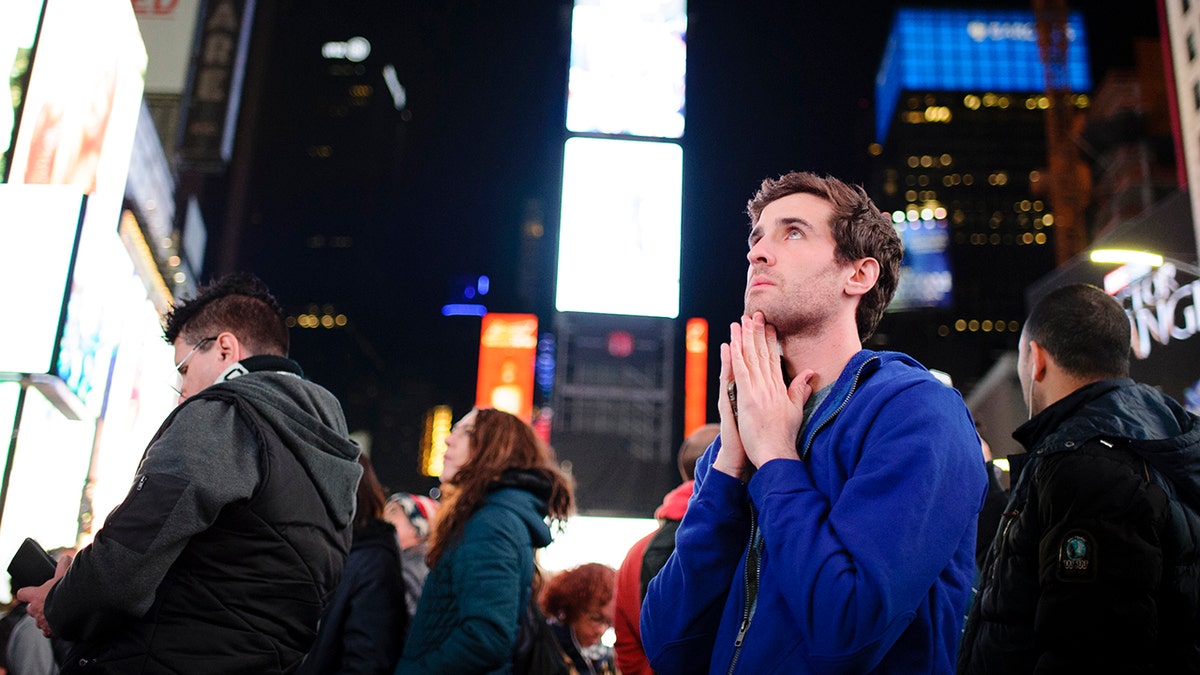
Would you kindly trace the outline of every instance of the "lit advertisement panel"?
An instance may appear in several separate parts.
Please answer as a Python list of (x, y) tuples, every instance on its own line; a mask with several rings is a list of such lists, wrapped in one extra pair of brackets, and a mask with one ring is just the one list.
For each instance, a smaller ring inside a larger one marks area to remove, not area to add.
[(59, 185), (24, 185), (0, 184), (0, 249), (7, 252), (0, 267), (0, 306), (13, 321), (5, 321), (0, 352), (0, 373), (50, 373), (80, 229), (84, 198), (76, 187)]
[[(95, 420), (68, 420), (34, 387), (26, 387), (17, 440), (0, 529), (0, 560), (9, 560), (24, 537), (32, 537), (46, 548), (74, 546), (77, 538), (79, 507), (91, 457), (92, 441), (96, 427)], [(5, 580), (0, 586), (7, 597), (10, 584)]]
[(65, 321), (52, 373), (60, 378), (84, 405), (91, 415), (99, 417), (102, 411), (109, 373), (118, 347), (128, 304), (119, 301), (125, 297), (123, 289), (131, 279), (137, 279), (133, 263), (116, 232), (85, 218), (67, 304)]
[(89, 196), (68, 298), (66, 318), (52, 373), (62, 379), (94, 415), (99, 415), (121, 321), (104, 305), (114, 284), (133, 274), (132, 265), (120, 242), (117, 230), (141, 104), (147, 57), (131, 4), (123, 0), (55, 0), (46, 6), (39, 33), (26, 101), (19, 124), (9, 183), (70, 185)]
[(146, 82), (146, 91), (151, 93), (180, 94), (185, 88), (191, 52), (201, 0), (157, 0), (153, 2), (134, 2), (133, 6), (148, 55), (152, 55), (147, 67)]
[(107, 196), (91, 202), (89, 210), (105, 210), (114, 224), (123, 192), (142, 93), (146, 56), (130, 3), (119, 0), (56, 0), (46, 6), (24, 108), (19, 123), (9, 181), (19, 183), (73, 184), (86, 194), (103, 193)]
[(29, 68), (44, 0), (5, 0), (0, 6), (0, 72), (8, 73), (6, 90), (11, 93), (11, 106), (0, 104), (0, 183), (5, 181), (10, 160), (18, 113), (23, 103), (28, 82)]
[(120, 335), (120, 345), (113, 363), (104, 414), (104, 424), (97, 438), (96, 459), (93, 468), (90, 519), (82, 525), (85, 538), (89, 539), (111, 510), (125, 498), (145, 448), (162, 422), (177, 404), (178, 396), (170, 386), (175, 380), (173, 347), (163, 339), (159, 314), (140, 279), (132, 276), (112, 289), (118, 294), (110, 302), (125, 308), (126, 316)]
[(508, 412), (527, 422), (532, 422), (535, 359), (538, 340), (537, 333), (538, 320), (535, 314), (505, 314), (489, 313), (482, 317), (476, 400), (476, 406), (482, 408), (494, 408)]
[(930, 218), (896, 223), (896, 228), (901, 237), (904, 248), (898, 287), (894, 298), (888, 309), (892, 311), (921, 308), (949, 308), (952, 304), (953, 279), (949, 262), (949, 228), (947, 220)]
[[(898, 10), (876, 81), (876, 141), (883, 142), (901, 91), (964, 91), (1045, 92), (1045, 71), (1038, 51), (1036, 19), (1032, 10), (976, 9), (924, 9), (907, 8)], [(1066, 82), (1073, 91), (1086, 92), (1092, 88), (1089, 66), (1089, 48), (1082, 14), (1076, 12), (1069, 15)]]
[(566, 127), (572, 132), (613, 134), (668, 138), (680, 138), (684, 130), (684, 120), (687, 16), (685, 0), (575, 0), (572, 17), (571, 44)]
[(691, 318), (686, 322), (685, 339), (685, 410), (684, 437), (688, 436), (707, 422), (707, 415), (708, 345), (709, 329), (707, 321), (702, 318)]
[(675, 318), (678, 314), (679, 291), (682, 184), (682, 150), (676, 143), (602, 139), (575, 137), (565, 142), (557, 276), (556, 309), (560, 312), (583, 312)]

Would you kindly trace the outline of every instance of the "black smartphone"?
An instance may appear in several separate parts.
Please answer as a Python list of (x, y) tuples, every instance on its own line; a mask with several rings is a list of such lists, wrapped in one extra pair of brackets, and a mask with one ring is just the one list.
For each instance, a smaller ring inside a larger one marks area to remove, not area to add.
[(31, 586), (39, 586), (53, 577), (56, 570), (56, 562), (43, 547), (31, 538), (26, 538), (22, 543), (7, 568), (12, 580), (12, 586), (14, 590)]

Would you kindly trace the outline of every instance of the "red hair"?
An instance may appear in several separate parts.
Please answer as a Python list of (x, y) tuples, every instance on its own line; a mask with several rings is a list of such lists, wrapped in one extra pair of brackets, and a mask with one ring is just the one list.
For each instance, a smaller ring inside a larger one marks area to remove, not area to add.
[(614, 569), (599, 563), (587, 563), (553, 576), (546, 585), (540, 597), (540, 604), (545, 614), (557, 618), (561, 623), (569, 624), (574, 622), (594, 608), (606, 605), (613, 598), (617, 574)]

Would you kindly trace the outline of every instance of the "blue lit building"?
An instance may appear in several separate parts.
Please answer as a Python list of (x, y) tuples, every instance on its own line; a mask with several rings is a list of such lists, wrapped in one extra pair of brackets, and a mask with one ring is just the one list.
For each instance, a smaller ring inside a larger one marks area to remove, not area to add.
[[(1055, 267), (1053, 205), (1046, 200), (1046, 98), (1044, 68), (1038, 53), (1036, 22), (1032, 10), (899, 8), (876, 80), (876, 136), (873, 178), (868, 188), (880, 208), (891, 213), (906, 244), (906, 260), (897, 302), (885, 317), (871, 346), (897, 349), (914, 355), (928, 366), (949, 372), (959, 388), (970, 389), (1004, 350), (1014, 349), (1025, 312), (1025, 287)], [(1076, 107), (1086, 108), (1092, 88), (1085, 27), (1080, 15), (1072, 14), (1068, 24), (1067, 77)]]

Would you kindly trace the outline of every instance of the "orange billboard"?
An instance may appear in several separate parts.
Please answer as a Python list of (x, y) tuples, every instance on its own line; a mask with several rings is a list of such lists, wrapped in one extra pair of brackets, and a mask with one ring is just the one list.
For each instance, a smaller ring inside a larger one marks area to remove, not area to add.
[(707, 422), (707, 392), (708, 322), (700, 317), (687, 320), (685, 340), (685, 437)]
[(532, 422), (534, 379), (534, 367), (537, 343), (537, 316), (533, 314), (506, 314), (488, 313), (482, 317), (481, 337), (478, 370), (476, 406), (482, 408), (496, 408), (513, 414), (527, 422)]

